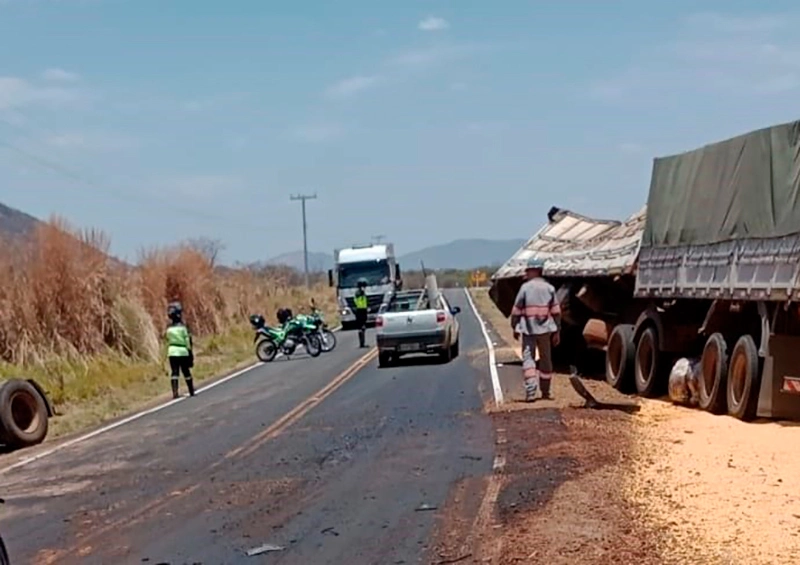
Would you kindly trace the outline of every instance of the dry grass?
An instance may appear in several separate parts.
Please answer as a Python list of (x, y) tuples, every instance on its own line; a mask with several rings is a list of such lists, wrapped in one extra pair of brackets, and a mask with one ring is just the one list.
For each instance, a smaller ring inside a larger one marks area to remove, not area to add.
[(198, 245), (186, 244), (144, 251), (135, 267), (120, 263), (108, 255), (109, 239), (101, 232), (77, 230), (58, 217), (38, 227), (29, 241), (5, 243), (0, 265), (0, 375), (32, 376), (42, 383), (59, 411), (67, 415), (54, 422), (54, 436), (117, 415), (149, 400), (167, 388), (162, 333), (166, 323), (166, 303), (178, 299), (184, 307), (185, 318), (197, 339), (197, 379), (205, 378), (254, 357), (248, 315), (258, 312), (271, 319), (279, 307), (288, 306), (299, 312), (313, 297), (332, 323), (337, 311), (332, 290), (317, 284), (310, 293), (271, 272), (253, 268), (215, 269), (213, 255)]

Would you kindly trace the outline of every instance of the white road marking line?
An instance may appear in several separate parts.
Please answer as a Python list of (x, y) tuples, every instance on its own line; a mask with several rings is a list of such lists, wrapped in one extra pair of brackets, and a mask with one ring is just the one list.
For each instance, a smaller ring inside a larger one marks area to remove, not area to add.
[[(0, 470), (0, 475), (28, 465), (34, 462), (50, 456), (62, 450), (83, 442), (152, 414), (156, 413), (190, 398), (185, 396), (181, 396), (149, 409), (131, 415), (120, 420), (83, 435), (56, 445), (49, 449), (22, 459), (11, 465)], [(265, 364), (260, 361), (252, 365), (231, 374), (196, 390), (196, 394), (198, 395), (241, 376)], [(330, 330), (334, 332), (341, 330), (341, 325)], [(279, 353), (276, 358), (283, 355)]]
[(495, 349), (487, 330), (485, 321), (481, 317), (468, 289), (464, 288), (467, 299), (474, 314), (478, 321), (482, 331), (488, 351), (489, 361), (489, 368), (492, 384), (495, 402), (496, 406), (500, 406), (504, 401), (502, 389), (500, 383), (496, 365), (496, 360)]

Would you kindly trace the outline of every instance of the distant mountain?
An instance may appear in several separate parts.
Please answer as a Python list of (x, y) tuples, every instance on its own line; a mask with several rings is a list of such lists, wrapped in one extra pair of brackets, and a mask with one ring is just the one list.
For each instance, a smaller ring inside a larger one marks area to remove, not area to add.
[(23, 212), (0, 203), (0, 236), (13, 237), (25, 236), (31, 233), (39, 222), (37, 218)]
[[(461, 239), (446, 244), (433, 246), (400, 256), (398, 260), (403, 270), (419, 270), (422, 260), (426, 267), (432, 269), (468, 269), (492, 266), (499, 266), (503, 263), (525, 243), (526, 239), (500, 240), (474, 239)], [(288, 266), (299, 270), (303, 270), (303, 254), (301, 250), (280, 255), (267, 261), (268, 265), (279, 265)], [(317, 252), (309, 252), (309, 270), (313, 272), (328, 271), (333, 265), (333, 255)]]
[(481, 267), (499, 266), (514, 254), (527, 240), (523, 239), (503, 240), (471, 239), (461, 239), (445, 244), (428, 247), (418, 251), (403, 255), (398, 260), (404, 270), (418, 270), (422, 261), (428, 269), (458, 269), (463, 270)]
[[(287, 266), (302, 271), (304, 268), (304, 259), (302, 251), (296, 251), (282, 254), (267, 261), (266, 264), (274, 266)], [(308, 260), (310, 272), (324, 272), (333, 267), (333, 255), (320, 252), (309, 252)]]

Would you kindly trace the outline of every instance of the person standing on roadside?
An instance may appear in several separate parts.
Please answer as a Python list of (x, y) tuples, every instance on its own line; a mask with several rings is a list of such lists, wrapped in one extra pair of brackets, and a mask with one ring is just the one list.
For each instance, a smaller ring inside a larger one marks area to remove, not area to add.
[[(523, 376), (527, 403), (535, 400), (537, 390), (541, 384), (542, 399), (551, 399), (551, 383), (553, 370), (552, 355), (552, 347), (557, 346), (560, 340), (561, 311), (554, 287), (543, 278), (544, 261), (532, 257), (527, 263), (525, 272), (526, 280), (521, 287), (515, 300), (510, 322), (516, 339), (522, 338)], [(539, 352), (538, 365), (535, 359), (536, 348)]]
[(179, 398), (179, 378), (182, 373), (187, 385), (190, 396), (194, 396), (195, 392), (191, 370), (194, 363), (194, 359), (191, 333), (182, 319), (182, 307), (180, 303), (174, 302), (168, 305), (168, 315), (170, 323), (166, 331), (166, 338), (168, 349), (167, 353), (171, 372), (171, 383), (173, 398)]
[(363, 278), (358, 280), (357, 285), (357, 289), (354, 296), (355, 316), (358, 329), (359, 347), (362, 348), (366, 347), (365, 335), (368, 318), (368, 298), (366, 293), (367, 281)]

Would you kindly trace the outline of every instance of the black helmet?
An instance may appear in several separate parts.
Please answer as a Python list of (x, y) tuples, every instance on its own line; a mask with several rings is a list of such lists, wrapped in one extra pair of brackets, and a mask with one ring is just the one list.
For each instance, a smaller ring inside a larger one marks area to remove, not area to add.
[(167, 314), (171, 321), (177, 321), (181, 319), (182, 315), (182, 305), (178, 302), (173, 302), (168, 305), (167, 310)]
[(262, 315), (254, 314), (249, 317), (250, 324), (256, 329), (260, 329), (265, 325), (265, 321)]
[(282, 308), (277, 311), (277, 319), (280, 324), (285, 324), (293, 317), (293, 313), (291, 309), (287, 308)]
[(368, 286), (368, 281), (364, 278), (363, 277), (358, 279), (357, 284), (360, 287), (364, 287)]

